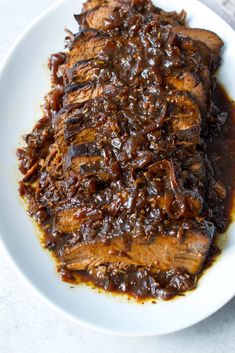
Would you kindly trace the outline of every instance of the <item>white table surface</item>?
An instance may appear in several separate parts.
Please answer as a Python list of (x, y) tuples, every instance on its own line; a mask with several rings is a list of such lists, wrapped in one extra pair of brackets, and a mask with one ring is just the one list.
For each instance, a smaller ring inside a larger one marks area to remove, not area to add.
[[(21, 278), (13, 270), (8, 259), (4, 257), (2, 249), (0, 247), (0, 353), (71, 353), (75, 352), (88, 353), (115, 353), (119, 352), (132, 353), (176, 353), (180, 352), (195, 353), (203, 352), (208, 353), (228, 353), (235, 352), (235, 298), (222, 309), (206, 320), (190, 328), (174, 334), (160, 337), (138, 338), (123, 338), (97, 333), (84, 328), (64, 317), (49, 307), (36, 296)], [(31, 20), (56, 0), (0, 0), (0, 61), (18, 35)], [(204, 2), (213, 8), (235, 28), (235, 0), (204, 0)]]

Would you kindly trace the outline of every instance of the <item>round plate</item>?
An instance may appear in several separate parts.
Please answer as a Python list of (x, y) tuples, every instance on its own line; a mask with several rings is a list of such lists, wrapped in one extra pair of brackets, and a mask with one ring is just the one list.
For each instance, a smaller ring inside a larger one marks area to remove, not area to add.
[[(235, 283), (233, 271), (235, 267), (235, 224), (231, 225), (228, 231), (228, 240), (222, 254), (216, 262), (203, 276), (199, 283), (198, 288), (185, 296), (166, 302), (158, 301), (155, 306), (149, 302), (142, 305), (119, 297), (104, 293), (100, 294), (88, 287), (82, 285), (71, 289), (69, 284), (62, 282), (56, 273), (54, 263), (50, 255), (42, 249), (31, 220), (27, 215), (18, 195), (17, 188), (18, 173), (17, 168), (16, 149), (20, 142), (20, 135), (30, 131), (42, 114), (39, 107), (50, 86), (50, 75), (46, 67), (47, 60), (50, 54), (63, 49), (64, 37), (64, 26), (77, 32), (77, 26), (72, 14), (81, 12), (82, 0), (69, 0), (58, 3), (43, 14), (28, 28), (17, 42), (5, 61), (0, 73), (0, 105), (1, 109), (0, 132), (0, 231), (3, 244), (18, 270), (36, 290), (50, 303), (62, 312), (72, 317), (79, 323), (110, 333), (130, 336), (159, 335), (176, 331), (196, 323), (210, 315), (220, 308), (235, 295)], [(194, 0), (187, 1), (173, 0), (158, 0), (156, 5), (166, 10), (175, 10), (179, 11), (183, 8), (187, 11), (189, 23), (192, 27), (199, 27), (209, 29), (216, 32), (221, 36), (225, 43), (222, 67), (219, 74), (220, 79), (231, 96), (235, 99), (235, 82), (233, 73), (235, 72), (235, 36), (233, 30), (218, 16), (202, 4)]]

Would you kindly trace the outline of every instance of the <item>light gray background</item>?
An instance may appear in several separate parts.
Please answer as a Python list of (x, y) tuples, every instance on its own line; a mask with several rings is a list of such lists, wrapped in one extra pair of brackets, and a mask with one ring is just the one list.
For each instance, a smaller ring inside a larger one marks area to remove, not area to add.
[[(203, 322), (181, 332), (161, 337), (139, 338), (121, 338), (94, 332), (79, 326), (56, 312), (41, 301), (28, 287), (25, 283), (13, 270), (10, 265), (9, 260), (4, 257), (2, 249), (0, 247), (0, 353), (72, 353), (76, 352), (87, 353), (164, 353), (186, 352), (191, 353), (226, 353), (235, 352), (235, 298), (221, 310)], [(3, 57), (18, 35), (32, 19), (48, 6), (55, 2), (55, 0), (0, 0), (0, 62)], [(223, 17), (235, 28), (235, 0), (203, 0), (207, 4)]]

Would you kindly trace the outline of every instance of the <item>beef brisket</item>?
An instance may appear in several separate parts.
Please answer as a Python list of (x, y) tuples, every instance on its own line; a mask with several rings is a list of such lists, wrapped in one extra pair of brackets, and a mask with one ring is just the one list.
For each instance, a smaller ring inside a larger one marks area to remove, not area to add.
[[(27, 147), (19, 151), (25, 196), (30, 195), (28, 203), (35, 202), (31, 213), (46, 231), (46, 243), (56, 256), (60, 267), (71, 273), (93, 270), (100, 265), (124, 270), (128, 275), (128, 268), (146, 268), (151, 272), (182, 271), (193, 276), (200, 273), (217, 228), (212, 209), (214, 203), (223, 202), (211, 191), (217, 180), (207, 154), (206, 141), (210, 123), (216, 125), (220, 112), (215, 113), (212, 91), (216, 85), (214, 75), (223, 42), (216, 34), (206, 30), (188, 28), (185, 24), (185, 13), (168, 13), (156, 7), (148, 0), (102, 0), (88, 0), (84, 5), (82, 14), (75, 16), (80, 28), (78, 33), (70, 36), (67, 51), (56, 56), (50, 61), (54, 76), (52, 90), (46, 99), (45, 114), (49, 119), (43, 128), (35, 127), (33, 133), (26, 138)], [(191, 281), (189, 286), (178, 286), (178, 293), (193, 286)], [(37, 134), (46, 141), (42, 144), (34, 139)], [(39, 210), (44, 212), (42, 218), (38, 217)]]

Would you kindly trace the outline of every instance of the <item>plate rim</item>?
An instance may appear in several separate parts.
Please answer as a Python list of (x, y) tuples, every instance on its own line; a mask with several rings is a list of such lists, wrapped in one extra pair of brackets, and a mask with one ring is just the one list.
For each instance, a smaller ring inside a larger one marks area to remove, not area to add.
[[(128, 330), (127, 332), (119, 331), (118, 330), (97, 325), (80, 318), (75, 314), (69, 312), (58, 305), (33, 283), (24, 271), (18, 266), (16, 261), (10, 250), (2, 237), (2, 233), (6, 233), (0, 225), (0, 243), (2, 251), (5, 256), (9, 261), (13, 270), (17, 273), (19, 277), (23, 279), (26, 284), (35, 294), (43, 302), (65, 317), (83, 326), (99, 332), (105, 333), (117, 336), (130, 337), (139, 337), (160, 336), (183, 330), (196, 324), (213, 315), (231, 300), (235, 295), (235, 289), (233, 294), (224, 296), (219, 306), (208, 314), (207, 312), (201, 315), (196, 321), (188, 322), (177, 329), (163, 330), (165, 331), (159, 333), (153, 330), (148, 332), (141, 333)], [(0, 66), (0, 83), (1, 81), (1, 77), (8, 62), (27, 34), (46, 16), (58, 8), (64, 3), (71, 1), (69, 0), (59, 0), (49, 6), (30, 21), (28, 25), (24, 28), (11, 45), (1, 61)], [(220, 19), (228, 30), (233, 32), (235, 36), (235, 31), (229, 23), (212, 9), (205, 4), (198, 0), (190, 0), (191, 3), (201, 7), (212, 13), (216, 17)]]

